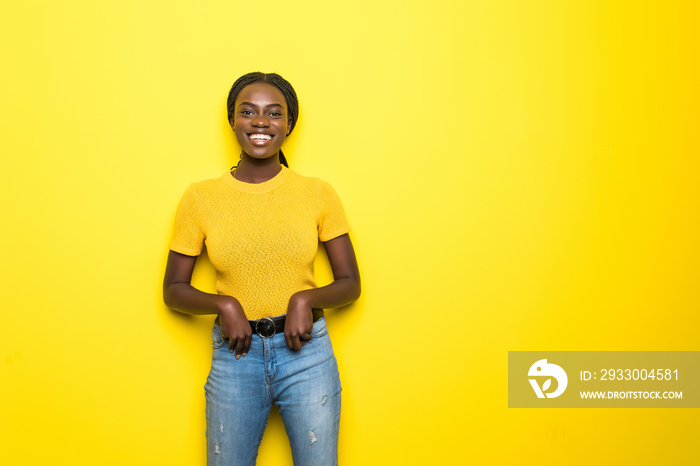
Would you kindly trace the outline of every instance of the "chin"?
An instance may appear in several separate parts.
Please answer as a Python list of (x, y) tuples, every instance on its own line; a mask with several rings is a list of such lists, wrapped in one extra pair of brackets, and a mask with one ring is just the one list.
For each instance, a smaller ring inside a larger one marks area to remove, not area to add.
[(244, 151), (248, 156), (254, 159), (259, 160), (264, 160), (269, 159), (274, 157), (278, 154), (279, 150), (277, 150), (271, 153), (266, 152), (264, 153), (257, 153), (254, 151)]

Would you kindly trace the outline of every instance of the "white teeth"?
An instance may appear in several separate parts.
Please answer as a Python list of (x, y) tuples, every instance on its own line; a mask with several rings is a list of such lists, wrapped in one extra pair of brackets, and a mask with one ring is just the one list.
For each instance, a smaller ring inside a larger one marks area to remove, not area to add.
[(271, 136), (266, 134), (254, 134), (250, 135), (250, 138), (254, 140), (270, 140), (271, 138)]

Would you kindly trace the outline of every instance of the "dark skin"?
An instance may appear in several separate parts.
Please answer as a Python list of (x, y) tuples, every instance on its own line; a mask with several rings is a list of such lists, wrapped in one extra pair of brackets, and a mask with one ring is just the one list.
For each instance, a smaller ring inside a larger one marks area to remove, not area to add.
[[(266, 83), (255, 83), (245, 87), (236, 98), (235, 111), (231, 118), (230, 123), (242, 148), (241, 161), (235, 171), (235, 179), (251, 183), (261, 183), (274, 177), (282, 168), (279, 162), (279, 150), (291, 126), (291, 121), (287, 116), (287, 105), (283, 94), (276, 87)], [(229, 350), (238, 359), (248, 353), (252, 338), (252, 331), (242, 306), (235, 297), (202, 292), (191, 285), (191, 279), (197, 257), (169, 251), (163, 286), (164, 303), (170, 308), (185, 313), (199, 315), (216, 314), (222, 329), (222, 336), (229, 339)], [(313, 328), (312, 308), (325, 309), (339, 307), (355, 301), (360, 295), (360, 276), (354, 251), (349, 235), (345, 234), (323, 243), (327, 254), (334, 278), (333, 282), (323, 287), (296, 292), (290, 297), (284, 331), (286, 342), (290, 349), (298, 351), (306, 342), (310, 342)], [(265, 135), (263, 139), (250, 136), (255, 135)]]

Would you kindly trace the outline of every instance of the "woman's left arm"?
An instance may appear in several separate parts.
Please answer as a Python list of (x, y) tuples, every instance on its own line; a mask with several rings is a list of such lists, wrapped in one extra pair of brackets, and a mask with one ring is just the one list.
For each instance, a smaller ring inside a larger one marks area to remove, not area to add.
[(334, 278), (334, 282), (322, 287), (300, 291), (291, 296), (288, 307), (284, 333), (287, 344), (291, 350), (299, 350), (304, 343), (311, 340), (310, 334), (313, 329), (312, 314), (312, 308), (319, 308), (323, 309), (340, 307), (353, 302), (359, 297), (361, 290), (360, 277), (354, 250), (348, 234), (344, 234), (324, 243)]

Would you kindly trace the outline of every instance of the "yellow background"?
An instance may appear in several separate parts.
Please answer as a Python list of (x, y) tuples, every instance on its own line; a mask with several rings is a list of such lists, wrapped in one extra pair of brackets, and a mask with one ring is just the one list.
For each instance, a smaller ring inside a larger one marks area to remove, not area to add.
[[(210, 318), (190, 318), (164, 308), (160, 287), (176, 203), (189, 182), (218, 176), (237, 160), (238, 149), (226, 123), (225, 98), (233, 79), (250, 70), (277, 71), (293, 83), (302, 101), (300, 122), (284, 150), (294, 171), (327, 179), (343, 197), (363, 276), (363, 295), (356, 304), (328, 315), (344, 388), (340, 460), (344, 465), (539, 464), (555, 459), (563, 464), (687, 464), (697, 459), (697, 409), (533, 410), (507, 409), (507, 350), (699, 350), (700, 298), (700, 138), (700, 38), (697, 2), (567, 1), (307, 1), (42, 1), (4, 2), (0, 10), (2, 167), (0, 184), (3, 258), (0, 333), (0, 464), (204, 465), (204, 385), (210, 359)], [(260, 465), (290, 465), (289, 449), (279, 414), (274, 413), (260, 449)], [(213, 272), (204, 262), (197, 269), (196, 284), (213, 290)]]

